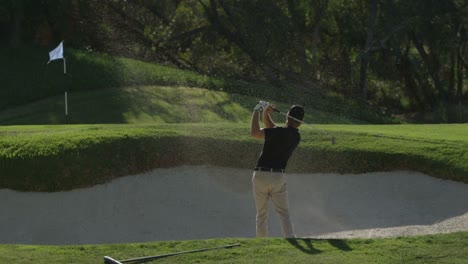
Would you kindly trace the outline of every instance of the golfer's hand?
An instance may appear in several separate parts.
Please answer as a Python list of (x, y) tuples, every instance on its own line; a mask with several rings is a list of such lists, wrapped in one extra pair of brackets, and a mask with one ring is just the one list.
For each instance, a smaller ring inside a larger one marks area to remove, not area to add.
[(273, 106), (268, 104), (268, 106), (264, 108), (264, 113), (268, 113), (268, 114), (273, 112), (274, 111), (274, 107)]
[(265, 101), (259, 101), (257, 105), (255, 106), (254, 111), (260, 112), (267, 108), (269, 105), (269, 103)]

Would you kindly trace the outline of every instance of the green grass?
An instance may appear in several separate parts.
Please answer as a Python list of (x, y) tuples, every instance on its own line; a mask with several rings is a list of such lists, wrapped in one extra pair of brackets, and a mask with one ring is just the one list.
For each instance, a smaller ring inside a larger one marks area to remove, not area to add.
[[(248, 123), (193, 123), (192, 124), (122, 125), (14, 126), (0, 127), (0, 170), (5, 174), (0, 180), (0, 188), (35, 191), (52, 191), (67, 190), (102, 183), (121, 176), (138, 173), (156, 168), (183, 165), (211, 165), (244, 168), (252, 168), (261, 148), (261, 141), (250, 138)], [(468, 132), (468, 125), (316, 125), (335, 136), (338, 144), (332, 145), (330, 137), (313, 128), (304, 126), (301, 130), (303, 140), (287, 166), (290, 172), (318, 172), (360, 173), (374, 171), (409, 170), (421, 171), (436, 177), (464, 182), (468, 182), (468, 142), (465, 136)]]
[[(48, 49), (29, 47), (14, 50), (0, 49), (0, 82), (4, 88), (0, 90), (0, 125), (25, 124), (21, 126), (0, 126), (0, 187), (26, 191), (63, 191), (107, 182), (118, 177), (142, 172), (156, 168), (183, 165), (211, 165), (252, 169), (261, 148), (261, 142), (248, 136), (251, 110), (258, 99), (269, 99), (284, 111), (292, 103), (300, 103), (306, 107), (306, 120), (318, 127), (336, 136), (337, 145), (332, 145), (330, 137), (311, 127), (304, 126), (301, 130), (303, 141), (291, 159), (288, 168), (292, 172), (325, 172), (358, 173), (371, 171), (416, 170), (438, 177), (468, 183), (468, 125), (355, 125), (370, 123), (396, 123), (393, 119), (380, 115), (359, 104), (338, 96), (313, 97), (291, 88), (220, 79), (157, 65), (66, 48), (68, 75), (63, 77), (61, 61), (56, 61), (46, 66)], [(468, 232), (450, 234), (403, 238), (338, 240), (232, 239), (217, 239), (186, 241), (171, 241), (137, 244), (90, 245), (76, 246), (0, 245), (0, 263), (102, 263), (104, 254), (121, 259), (239, 243), (243, 244), (240, 248), (212, 251), (162, 259), (153, 263), (464, 263), (468, 257)], [(69, 90), (70, 125), (49, 125), (64, 123), (63, 108), (63, 89)], [(274, 119), (280, 124), (285, 117), (275, 114)]]
[(172, 241), (149, 243), (98, 245), (66, 246), (0, 245), (0, 263), (18, 264), (67, 263), (103, 263), (103, 256), (109, 256), (118, 260), (206, 248), (217, 247), (230, 244), (241, 243), (240, 247), (180, 255), (160, 259), (149, 263), (311, 263), (438, 263), (465, 263), (468, 258), (468, 232), (399, 238), (375, 239), (357, 239), (341, 240), (331, 239), (327, 240), (305, 239), (218, 239), (183, 241)]
[[(119, 110), (132, 112), (140, 106), (132, 104), (135, 98), (141, 101), (141, 97), (149, 95), (153, 100), (156, 95), (146, 86), (196, 87), (216, 91), (247, 96), (257, 101), (263, 99), (290, 104), (301, 104), (312, 110), (329, 113), (328, 115), (340, 117), (339, 120), (331, 120), (326, 123), (342, 122), (373, 123), (398, 123), (398, 121), (371, 110), (366, 106), (343, 97), (327, 95), (316, 95), (290, 87), (279, 87), (264, 83), (251, 83), (240, 80), (226, 79), (198, 74), (194, 72), (124, 58), (112, 57), (104, 54), (72, 49), (65, 47), (65, 56), (67, 60), (67, 75), (63, 75), (63, 62), (59, 60), (46, 64), (49, 50), (42, 47), (21, 47), (15, 49), (0, 47), (0, 82), (3, 86), (0, 90), (0, 111), (8, 110), (1, 114), (0, 124), (24, 124), (31, 121), (37, 124), (37, 119), (48, 124), (63, 123), (63, 94), (66, 89), (70, 94), (70, 110), (75, 123), (95, 123), (99, 120), (83, 118), (86, 112), (82, 108), (101, 111), (105, 114), (92, 112), (94, 116), (102, 116), (101, 121), (108, 123), (108, 118), (122, 124), (129, 118), (131, 122), (152, 121), (151, 113), (141, 112), (145, 117), (123, 117)], [(153, 105), (143, 104), (147, 109), (137, 109), (136, 114), (143, 110), (154, 110)], [(144, 99), (142, 103), (150, 103)], [(113, 91), (108, 89), (118, 89)]]
[(0, 76), (4, 89), (0, 90), (0, 109), (23, 104), (63, 93), (66, 90), (74, 92), (83, 91), (92, 91), (110, 88), (117, 88), (140, 85), (156, 85), (198, 87), (253, 95), (262, 93), (261, 91), (269, 88), (263, 84), (253, 84), (238, 80), (226, 80), (155, 64), (147, 63), (130, 59), (113, 57), (108, 55), (66, 48), (65, 56), (67, 60), (67, 74), (63, 75), (63, 64), (62, 60), (53, 61), (47, 65), (48, 51), (41, 47), (23, 47), (15, 49), (0, 48), (0, 66), (4, 69)]
[[(255, 97), (197, 88), (158, 86), (138, 86), (133, 87), (114, 89), (104, 89), (93, 91), (86, 91), (70, 92), (68, 96), (68, 109), (69, 113), (68, 122), (76, 124), (123, 123), (135, 124), (144, 123), (203, 123), (228, 122), (245, 123), (249, 121), (252, 109), (260, 99)], [(15, 107), (0, 112), (0, 125), (37, 124), (65, 124), (64, 105), (64, 96), (60, 95), (22, 106)], [(348, 119), (312, 108), (307, 108), (306, 118), (309, 122), (318, 123), (362, 123), (362, 121)], [(277, 103), (278, 108), (286, 112), (290, 105), (282, 103)]]
[[(337, 138), (338, 151), (332, 148), (326, 148), (331, 153), (326, 153), (315, 166), (323, 171), (328, 171), (335, 166), (340, 169), (336, 170), (343, 173), (359, 173), (371, 171), (413, 170), (423, 172), (429, 175), (452, 180), (467, 182), (468, 170), (468, 147), (466, 135), (468, 131), (468, 125), (399, 125), (323, 126), (329, 129)], [(321, 158), (321, 152), (317, 151), (315, 155)], [(313, 148), (314, 142), (306, 143)]]

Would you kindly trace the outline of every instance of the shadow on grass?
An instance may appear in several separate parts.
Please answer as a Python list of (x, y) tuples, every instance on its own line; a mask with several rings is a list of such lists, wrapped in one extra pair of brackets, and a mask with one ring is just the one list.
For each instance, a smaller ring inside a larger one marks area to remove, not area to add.
[(300, 239), (288, 238), (287, 241), (292, 245), (301, 251), (308, 254), (317, 254), (322, 253), (322, 251), (313, 247), (312, 240), (313, 239)]
[(343, 251), (350, 251), (352, 250), (347, 244), (345, 241), (346, 240), (336, 239), (327, 239), (330, 245), (334, 246), (334, 247)]
[[(317, 241), (319, 240), (307, 239), (298, 239), (290, 238), (286, 240), (292, 245), (301, 251), (307, 254), (317, 254), (322, 253), (322, 250), (316, 249), (313, 245), (313, 241)], [(326, 239), (330, 243), (329, 244), (342, 251), (350, 251), (352, 250), (347, 244), (344, 240), (336, 239)]]

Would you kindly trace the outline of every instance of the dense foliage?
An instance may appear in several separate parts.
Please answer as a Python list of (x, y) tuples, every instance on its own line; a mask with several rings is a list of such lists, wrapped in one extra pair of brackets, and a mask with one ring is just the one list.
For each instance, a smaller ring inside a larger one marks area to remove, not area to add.
[(34, 43), (52, 48), (63, 38), (69, 46), (161, 63), (206, 74), (246, 80), (263, 80), (275, 85), (293, 85), (305, 94), (332, 93), (364, 100), (387, 112), (397, 114), (416, 112), (432, 113), (430, 120), (440, 122), (466, 122), (468, 59), (468, 7), (464, 0), (431, 1), (371, 0), (367, 1), (307, 0), (300, 1), (284, 0), (227, 1), (223, 0), (160, 0), (156, 1), (136, 0), (132, 1), (58, 0), (29, 1), (23, 0), (1, 0), (0, 5), (0, 42), (11, 47)]

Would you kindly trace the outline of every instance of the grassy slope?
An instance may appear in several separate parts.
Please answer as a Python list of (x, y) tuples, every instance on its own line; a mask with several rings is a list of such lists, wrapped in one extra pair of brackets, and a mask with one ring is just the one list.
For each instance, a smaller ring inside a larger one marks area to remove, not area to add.
[[(122, 123), (136, 124), (141, 123), (202, 123), (225, 122), (249, 122), (251, 110), (259, 99), (255, 97), (197, 88), (158, 86), (137, 86), (132, 87), (91, 91), (70, 92), (68, 100), (69, 123), (79, 124)], [(0, 124), (6, 125), (21, 124), (65, 124), (64, 113), (64, 97), (60, 95), (22, 106), (14, 107), (0, 112)], [(362, 121), (348, 119), (332, 114), (320, 111), (313, 108), (308, 108), (306, 118), (309, 122), (318, 123), (362, 123)], [(289, 105), (278, 103), (278, 108), (286, 111)]]
[[(137, 173), (159, 167), (168, 167), (186, 164), (207, 164), (251, 169), (260, 150), (261, 142), (250, 137), (248, 124), (228, 123), (201, 124), (125, 125), (80, 125), (58, 126), (13, 126), (0, 128), (0, 169), (5, 173), (0, 180), (0, 187), (22, 190), (52, 191), (65, 190), (102, 183), (116, 177)], [(371, 125), (364, 126), (354, 125), (320, 125), (319, 127), (335, 135), (338, 143), (333, 146), (329, 137), (312, 128), (306, 127), (302, 129), (303, 141), (290, 161), (289, 167), (290, 171), (303, 172), (332, 172), (355, 173), (401, 169), (417, 170), (442, 178), (468, 182), (468, 141), (465, 136), (468, 132), (468, 125), (405, 125), (393, 126)], [(394, 132), (401, 129), (405, 134)], [(435, 133), (425, 133), (428, 129)]]
[(0, 65), (3, 70), (0, 74), (0, 80), (3, 86), (0, 92), (0, 109), (23, 104), (56, 95), (63, 94), (64, 89), (72, 92), (85, 91), (94, 91), (109, 88), (115, 88), (139, 85), (159, 85), (201, 87), (216, 90), (237, 91), (246, 94), (258, 95), (262, 89), (268, 89), (263, 85), (257, 85), (235, 80), (228, 81), (218, 78), (212, 78), (191, 72), (129, 59), (113, 57), (107, 55), (65, 48), (67, 60), (67, 74), (63, 75), (63, 62), (59, 60), (46, 64), (48, 51), (40, 47), (22, 47), (17, 49), (10, 49), (0, 48)]
[(468, 232), (457, 233), (432, 236), (380, 239), (321, 240), (301, 239), (220, 239), (184, 241), (172, 241), (153, 243), (74, 246), (37, 246), (15, 245), (0, 245), (0, 263), (20, 264), (65, 263), (103, 263), (103, 256), (110, 256), (118, 260), (206, 248), (211, 248), (240, 242), (241, 247), (181, 255), (160, 259), (150, 263), (312, 263), (432, 263), (465, 263), (468, 258)]
[[(140, 106), (150, 109), (136, 109), (136, 114), (151, 115), (152, 105), (144, 97), (149, 96), (154, 100), (157, 95), (150, 89), (141, 87), (153, 86), (188, 87), (197, 87), (234, 94), (244, 95), (256, 99), (266, 99), (288, 104), (297, 103), (304, 105), (308, 110), (315, 109), (342, 117), (339, 122), (349, 119), (353, 122), (360, 120), (365, 123), (395, 123), (396, 120), (380, 115), (359, 104), (348, 99), (334, 96), (312, 96), (291, 87), (276, 87), (263, 83), (249, 83), (239, 80), (230, 80), (196, 74), (196, 73), (124, 58), (120, 58), (89, 52), (65, 48), (65, 55), (67, 59), (67, 76), (63, 75), (62, 61), (54, 61), (46, 66), (48, 50), (40, 47), (24, 47), (17, 49), (0, 48), (0, 82), (3, 86), (0, 90), (0, 111), (9, 110), (5, 113), (1, 113), (0, 124), (24, 124), (31, 121), (38, 123), (37, 119), (48, 124), (55, 123), (63, 123), (63, 91), (68, 90), (70, 94), (70, 109), (72, 121), (79, 122), (93, 123), (99, 121), (92, 119), (87, 119), (83, 107), (89, 107), (91, 112), (96, 115), (92, 110), (102, 110), (97, 115), (108, 117), (120, 123), (126, 123), (125, 117), (110, 115), (116, 112), (110, 107), (125, 111), (131, 106), (132, 100), (128, 100), (129, 96), (139, 100)], [(101, 91), (108, 89), (118, 89), (127, 88), (122, 91)], [(33, 106), (16, 107), (34, 102)]]

